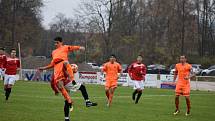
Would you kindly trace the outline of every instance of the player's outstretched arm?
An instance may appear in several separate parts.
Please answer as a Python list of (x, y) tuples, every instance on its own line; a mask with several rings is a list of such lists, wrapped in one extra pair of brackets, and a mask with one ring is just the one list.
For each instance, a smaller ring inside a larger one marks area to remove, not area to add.
[(37, 68), (41, 71), (53, 68), (54, 66), (52, 63), (48, 65), (43, 67), (42, 67)]
[(77, 50), (85, 51), (85, 47), (81, 46), (66, 46), (68, 47), (68, 51), (72, 51)]

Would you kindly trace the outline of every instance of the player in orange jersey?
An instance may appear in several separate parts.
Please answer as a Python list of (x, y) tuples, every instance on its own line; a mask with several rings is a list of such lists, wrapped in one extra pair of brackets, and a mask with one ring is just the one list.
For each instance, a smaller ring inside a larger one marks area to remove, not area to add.
[(68, 76), (70, 80), (74, 80), (74, 77), (73, 70), (70, 64), (69, 65), (68, 56), (69, 52), (72, 52), (76, 50), (85, 50), (85, 48), (81, 46), (75, 46), (63, 45), (63, 41), (61, 37), (57, 37), (54, 39), (56, 48), (52, 53), (52, 63), (47, 66), (38, 68), (41, 70), (44, 70), (49, 69), (53, 67), (54, 67), (54, 79), (58, 89), (61, 92), (65, 99), (65, 101), (66, 113), (64, 109), (65, 117), (65, 121), (69, 121), (69, 113), (68, 111), (70, 107), (70, 112), (72, 109), (72, 101), (67, 91), (64, 86), (63, 81), (66, 80), (65, 75), (64, 77), (64, 72), (63, 68), (65, 67), (68, 74)]
[(187, 116), (190, 115), (190, 110), (191, 106), (190, 101), (190, 78), (191, 78), (195, 75), (192, 72), (192, 66), (186, 62), (187, 60), (185, 55), (181, 55), (183, 56), (180, 56), (180, 63), (176, 64), (175, 69), (174, 80), (177, 80), (176, 83), (175, 96), (176, 94), (175, 99), (175, 103), (176, 109), (174, 113), (174, 115), (176, 115), (180, 112), (179, 107), (179, 96), (185, 96), (187, 106), (187, 110), (185, 115)]
[(109, 59), (109, 62), (105, 63), (103, 66), (102, 72), (103, 71), (105, 75), (105, 81), (106, 79), (105, 86), (105, 91), (108, 101), (107, 106), (109, 107), (111, 105), (113, 96), (114, 94), (114, 92), (117, 87), (117, 81), (119, 77), (122, 70), (121, 66), (120, 64), (116, 62), (116, 57), (115, 55), (111, 55)]

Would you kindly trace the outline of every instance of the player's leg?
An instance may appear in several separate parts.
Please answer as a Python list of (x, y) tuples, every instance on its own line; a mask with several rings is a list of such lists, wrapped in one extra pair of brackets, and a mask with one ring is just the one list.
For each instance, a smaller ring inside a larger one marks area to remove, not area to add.
[(5, 94), (6, 98), (4, 99), (8, 100), (11, 93), (12, 87), (12, 85), (7, 85), (6, 92)]
[(140, 98), (142, 94), (142, 90), (141, 89), (137, 89), (138, 94), (136, 100), (135, 99), (135, 104), (138, 104)]
[(110, 92), (110, 88), (111, 86), (110, 83), (111, 85), (110, 81), (106, 80), (105, 85), (105, 93), (108, 101), (109, 100)]
[(176, 85), (175, 94), (175, 108), (176, 108), (174, 113), (172, 114), (176, 115), (180, 112), (179, 107), (179, 97), (181, 94), (181, 86), (180, 85)]
[(185, 96), (187, 108), (186, 115), (185, 113), (186, 116), (190, 115), (191, 104), (190, 97), (189, 96)]
[(138, 103), (140, 98), (142, 94), (142, 92), (144, 88), (144, 86), (143, 81), (136, 81), (136, 86), (138, 95), (137, 96), (135, 103), (136, 105)]
[(9, 81), (9, 77), (10, 76), (6, 75), (4, 81), (4, 86), (5, 96), (5, 100), (8, 100), (8, 97), (9, 93), (8, 95), (9, 91), (8, 89)]
[(64, 109), (65, 121), (70, 121), (69, 114), (71, 106), (68, 102), (69, 101), (65, 100)]
[(111, 90), (107, 87), (105, 87), (105, 92), (107, 99), (108, 100), (109, 100), (110, 92), (109, 90)]
[(65, 121), (70, 121), (69, 116), (69, 112), (71, 112), (73, 110), (72, 101), (69, 95), (69, 94), (65, 88), (64, 89), (63, 81), (58, 81), (57, 84), (58, 90), (61, 92), (65, 99), (64, 109)]
[(74, 80), (74, 75), (72, 67), (68, 61), (64, 61), (64, 68), (66, 68), (66, 71), (68, 76), (70, 80)]
[(109, 106), (111, 106), (114, 94), (115, 90), (117, 87), (115, 85), (111, 87), (109, 91), (109, 101), (108, 102)]
[(135, 101), (136, 97), (137, 92), (138, 93), (137, 89), (134, 89), (134, 92), (132, 94), (132, 100)]
[(175, 98), (175, 108), (176, 108), (174, 113), (172, 114), (176, 115), (180, 112), (179, 107), (179, 95), (176, 95)]
[(132, 100), (135, 101), (136, 97), (136, 95), (138, 92), (136, 85), (137, 85), (135, 80), (133, 80), (133, 82), (134, 88), (133, 86), (134, 92), (132, 94)]
[(54, 67), (54, 80), (56, 83), (58, 89), (62, 94), (66, 101), (67, 99), (68, 103), (72, 104), (72, 101), (69, 94), (65, 88), (64, 85), (64, 81), (65, 79), (63, 70), (64, 66), (64, 62), (63, 62), (56, 64)]
[(97, 106), (97, 103), (91, 102), (89, 99), (88, 93), (85, 86), (82, 84), (81, 85), (79, 89), (81, 92), (84, 99), (86, 103), (86, 107), (95, 106)]
[(190, 84), (187, 84), (185, 87), (183, 94), (184, 95), (186, 100), (187, 110), (185, 115), (187, 116), (190, 115), (191, 104), (190, 97)]
[(15, 84), (15, 80), (16, 80), (14, 75), (9, 75), (8, 74), (7, 79), (5, 83), (5, 96), (6, 98), (4, 99), (8, 100), (10, 96), (12, 89), (13, 85)]
[(63, 97), (67, 100), (69, 104), (72, 104), (72, 101), (69, 94), (65, 88), (64, 87), (62, 79), (61, 81), (58, 81), (57, 84), (58, 90), (62, 93)]

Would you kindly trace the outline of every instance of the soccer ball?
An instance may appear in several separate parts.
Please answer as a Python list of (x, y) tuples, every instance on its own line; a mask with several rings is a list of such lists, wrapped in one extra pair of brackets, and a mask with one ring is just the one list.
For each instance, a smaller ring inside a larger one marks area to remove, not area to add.
[(75, 64), (71, 64), (74, 74), (75, 73), (78, 71), (78, 66)]

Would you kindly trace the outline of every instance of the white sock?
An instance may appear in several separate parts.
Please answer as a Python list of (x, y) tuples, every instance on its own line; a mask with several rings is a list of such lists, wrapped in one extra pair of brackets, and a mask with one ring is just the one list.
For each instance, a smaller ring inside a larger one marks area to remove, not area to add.
[(65, 117), (65, 119), (69, 119), (69, 117)]

